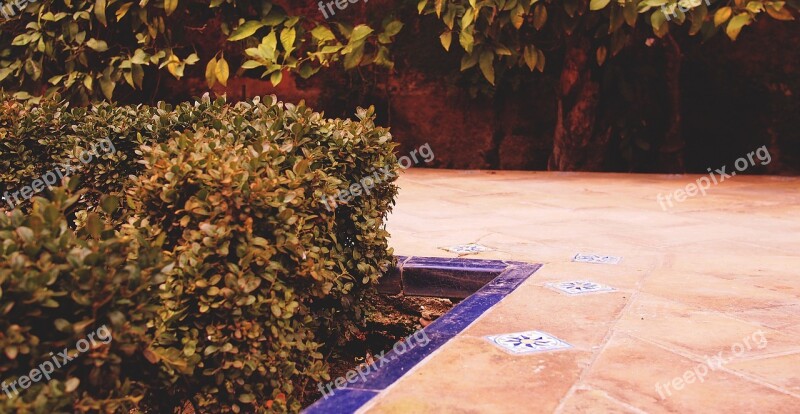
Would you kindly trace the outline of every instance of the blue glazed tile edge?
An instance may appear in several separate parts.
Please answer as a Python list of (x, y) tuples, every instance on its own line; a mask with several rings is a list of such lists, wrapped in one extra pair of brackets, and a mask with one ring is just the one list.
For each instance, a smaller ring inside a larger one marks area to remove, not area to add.
[[(513, 291), (535, 272), (541, 268), (541, 264), (479, 260), (480, 263), (467, 263), (475, 259), (421, 258), (398, 256), (398, 266), (401, 273), (404, 266), (410, 263), (419, 267), (423, 263), (427, 263), (436, 268), (447, 267), (459, 269), (485, 267), (496, 268), (497, 277), (473, 294), (466, 298), (444, 315), (419, 332), (410, 337), (417, 341), (398, 350), (397, 345), (371, 365), (360, 367), (362, 371), (369, 371), (341, 389), (335, 389), (332, 395), (321, 399), (301, 412), (304, 414), (343, 413), (353, 413), (407, 373), (416, 365), (466, 328), (485, 312)], [(503, 264), (503, 268), (497, 267), (498, 262)]]
[(327, 398), (323, 398), (319, 400), (311, 406), (302, 411), (305, 414), (348, 414), (353, 413), (378, 394), (376, 391), (362, 390), (343, 389), (338, 390)]

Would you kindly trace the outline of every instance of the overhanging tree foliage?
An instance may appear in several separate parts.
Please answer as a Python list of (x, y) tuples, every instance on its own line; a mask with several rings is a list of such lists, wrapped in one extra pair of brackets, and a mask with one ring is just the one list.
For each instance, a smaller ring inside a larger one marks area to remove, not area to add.
[[(407, 0), (393, 3), (392, 8), (379, 10), (382, 4), (369, 2), (371, 14), (379, 17), (359, 24), (339, 20), (339, 15), (327, 21), (312, 2), (302, 6), (287, 1), (183, 0), (40, 0), (0, 23), (0, 86), (24, 100), (57, 93), (79, 104), (102, 99), (122, 99), (130, 102), (145, 101), (144, 91), (157, 91), (162, 75), (180, 79), (185, 75), (204, 76), (208, 87), (226, 85), (232, 74), (265, 78), (278, 85), (288, 72), (307, 79), (323, 68), (335, 66), (347, 70), (365, 66), (393, 68), (392, 43), (405, 24), (394, 15), (412, 16), (417, 13), (436, 17), (444, 24), (439, 38), (443, 48), (462, 54), (460, 70), (486, 78), (486, 86), (499, 84), (508, 73), (553, 71), (559, 73), (557, 115), (550, 169), (602, 169), (603, 157), (592, 156), (607, 147), (611, 137), (620, 135), (613, 125), (622, 115), (598, 116), (601, 100), (602, 83), (597, 79), (609, 60), (644, 36), (657, 37), (664, 53), (664, 83), (667, 89), (668, 128), (658, 145), (663, 170), (683, 171), (679, 83), (682, 40), (693, 36), (703, 41), (720, 32), (734, 41), (744, 27), (761, 17), (789, 22), (800, 9), (800, 1), (730, 0)], [(342, 18), (358, 19), (357, 14), (350, 13)], [(637, 113), (623, 115), (635, 120)]]
[[(404, 25), (397, 20), (387, 19), (372, 25), (350, 25), (340, 22), (328, 24), (318, 15), (301, 16), (288, 13), (289, 6), (267, 1), (203, 0), (145, 0), (135, 1), (113, 0), (42, 0), (27, 4), (21, 12), (11, 6), (9, 18), (0, 21), (0, 84), (7, 90), (15, 91), (18, 98), (26, 99), (58, 93), (77, 102), (118, 98), (120, 83), (131, 93), (141, 90), (146, 76), (159, 76), (165, 72), (179, 79), (184, 76), (186, 67), (203, 64), (208, 85), (226, 84), (232, 73), (247, 71), (255, 76), (268, 77), (275, 85), (280, 82), (284, 72), (291, 71), (303, 77), (310, 77), (322, 68), (340, 62), (346, 70), (365, 65), (393, 66), (387, 46)], [(209, 48), (208, 42), (222, 39), (217, 51), (201, 59), (197, 50)], [(241, 64), (236, 67), (229, 62), (230, 54)]]
[(647, 30), (663, 41), (665, 49), (665, 83), (668, 89), (669, 126), (661, 142), (659, 162), (665, 170), (683, 172), (683, 142), (680, 132), (680, 103), (679, 78), (681, 63), (680, 45), (669, 32), (681, 27), (691, 36), (698, 36), (705, 40), (722, 31), (732, 40), (736, 40), (743, 28), (763, 14), (780, 21), (794, 20), (793, 11), (800, 10), (799, 1), (729, 0), (482, 0), (422, 0), (418, 2), (419, 14), (434, 15), (445, 24), (440, 39), (442, 46), (449, 51), (456, 39), (462, 50), (461, 71), (478, 70), (492, 86), (503, 71), (517, 67), (526, 67), (531, 71), (544, 71), (548, 51), (562, 49), (564, 54), (557, 94), (558, 98), (557, 117), (550, 168), (559, 170), (602, 169), (603, 157), (595, 154), (604, 152), (614, 131), (609, 121), (600, 119), (597, 114), (600, 104), (600, 86), (592, 71), (633, 43), (639, 30)]

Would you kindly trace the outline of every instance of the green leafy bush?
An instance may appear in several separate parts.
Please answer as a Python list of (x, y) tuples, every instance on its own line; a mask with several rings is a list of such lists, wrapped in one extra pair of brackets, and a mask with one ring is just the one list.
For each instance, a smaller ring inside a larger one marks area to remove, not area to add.
[[(125, 411), (137, 405), (159, 371), (145, 361), (144, 352), (149, 345), (147, 325), (154, 319), (158, 308), (155, 293), (161, 278), (159, 271), (161, 251), (150, 247), (144, 239), (131, 240), (130, 236), (122, 236), (105, 226), (99, 215), (93, 213), (88, 220), (89, 225), (77, 232), (69, 228), (64, 213), (81, 195), (69, 197), (64, 189), (56, 189), (51, 196), (52, 202), (38, 197), (30, 214), (14, 211), (11, 215), (0, 214), (0, 347), (4, 352), (0, 365), (0, 375), (5, 391), (0, 397), (0, 413)], [(25, 390), (18, 384), (14, 388), (8, 385), (43, 363), (60, 357), (59, 353), (69, 348), (68, 356), (78, 356), (52, 371), (49, 382), (43, 378)], [(106, 326), (112, 340), (95, 343), (87, 352), (78, 353), (77, 342), (102, 325)]]
[[(165, 391), (169, 398), (145, 398), (147, 408), (168, 412), (177, 401), (192, 400), (202, 412), (298, 411), (306, 385), (329, 379), (322, 353), (356, 332), (363, 319), (362, 298), (393, 260), (384, 223), (397, 191), (390, 178), (381, 181), (372, 191), (333, 209), (322, 201), (379, 169), (397, 170), (390, 133), (374, 125), (372, 109), (358, 111), (356, 120), (332, 120), (301, 105), (284, 104), (271, 97), (231, 105), (205, 97), (198, 102), (154, 107), (102, 104), (86, 109), (48, 102), (37, 105), (6, 102), (0, 112), (2, 178), (15, 185), (24, 185), (94, 140), (111, 139), (117, 151), (94, 160), (70, 185), (81, 193), (71, 199), (67, 215), (74, 226), (96, 229), (98, 214), (106, 215), (119, 235), (127, 235), (133, 250), (156, 245), (169, 264), (163, 267), (163, 282), (147, 296), (159, 305), (155, 313), (138, 315), (147, 321), (147, 343), (141, 354), (160, 374), (145, 377), (141, 394)], [(13, 213), (18, 218), (32, 207), (24, 204)], [(140, 372), (119, 374), (139, 379)]]
[[(239, 122), (216, 124), (175, 135), (165, 143), (142, 147), (147, 174), (136, 178), (128, 196), (137, 203), (135, 210), (141, 214), (133, 226), (149, 230), (152, 238), (162, 238), (174, 264), (162, 289), (163, 308), (153, 361), (163, 361), (168, 370), (184, 373), (202, 411), (223, 412), (232, 407), (284, 406), (298, 410), (298, 385), (327, 378), (319, 340), (333, 340), (349, 330), (360, 316), (359, 300), (364, 291), (390, 264), (382, 222), (395, 191), (390, 184), (372, 196), (365, 196), (340, 212), (329, 212), (319, 201), (339, 187), (393, 160), (388, 132), (373, 127), (369, 112), (362, 112), (360, 121), (329, 121), (303, 106), (279, 105), (271, 97), (267, 103), (241, 104), (252, 116)], [(182, 354), (179, 366), (170, 361)]]

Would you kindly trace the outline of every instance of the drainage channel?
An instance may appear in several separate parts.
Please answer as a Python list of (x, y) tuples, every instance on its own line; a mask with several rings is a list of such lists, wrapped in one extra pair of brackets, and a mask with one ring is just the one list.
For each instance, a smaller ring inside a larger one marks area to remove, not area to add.
[(304, 410), (303, 414), (346, 414), (355, 412), (411, 370), (426, 358), (465, 329), (489, 309), (513, 291), (541, 267), (541, 265), (507, 261), (448, 258), (398, 256), (398, 267), (393, 269), (382, 279), (378, 289), (381, 293), (454, 298), (466, 298), (448, 312), (423, 329), (427, 342), (424, 346), (405, 349), (401, 352), (394, 350), (387, 352), (380, 361), (373, 364), (368, 374), (354, 378), (341, 388), (335, 390)]

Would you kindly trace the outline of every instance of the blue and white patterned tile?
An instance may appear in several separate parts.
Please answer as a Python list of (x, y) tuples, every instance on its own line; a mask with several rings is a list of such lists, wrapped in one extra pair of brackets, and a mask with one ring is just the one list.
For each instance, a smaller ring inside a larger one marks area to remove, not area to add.
[(487, 336), (485, 338), (500, 348), (515, 355), (519, 355), (559, 350), (568, 349), (573, 346), (558, 338), (543, 332), (537, 331), (521, 332)]
[(621, 262), (621, 257), (612, 256), (608, 256), (593, 254), (578, 253), (573, 257), (572, 261), (575, 262), (589, 263), (602, 264), (617, 264)]
[(577, 280), (579, 281), (568, 281), (551, 283), (547, 283), (546, 286), (563, 293), (571, 295), (576, 295), (592, 293), (607, 292), (612, 292), (617, 290), (613, 287), (589, 281)]
[(456, 253), (461, 255), (476, 254), (489, 251), (493, 251), (494, 249), (480, 244), (474, 243), (470, 243), (466, 244), (462, 244), (445, 247), (440, 248), (450, 252)]

